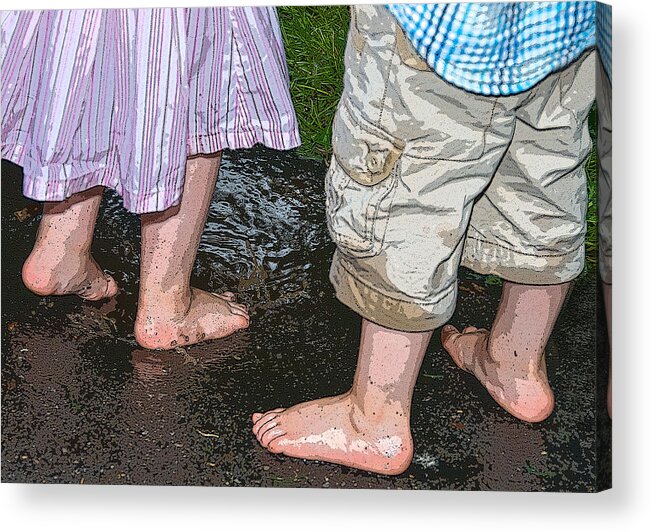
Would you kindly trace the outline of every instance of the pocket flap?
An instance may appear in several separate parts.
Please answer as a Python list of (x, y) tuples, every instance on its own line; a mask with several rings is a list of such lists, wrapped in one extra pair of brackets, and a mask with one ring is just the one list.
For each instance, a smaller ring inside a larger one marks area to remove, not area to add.
[(404, 143), (390, 136), (369, 124), (362, 125), (361, 121), (357, 120), (350, 111), (346, 102), (342, 102), (337, 112), (333, 125), (333, 146), (334, 156), (340, 165), (353, 180), (362, 185), (369, 186), (376, 185), (388, 177), (404, 148)]

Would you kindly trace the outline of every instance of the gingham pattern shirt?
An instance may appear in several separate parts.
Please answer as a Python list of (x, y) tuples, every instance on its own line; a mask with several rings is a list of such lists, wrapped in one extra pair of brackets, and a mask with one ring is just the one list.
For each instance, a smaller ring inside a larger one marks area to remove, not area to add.
[(447, 4), (392, 4), (387, 6), (405, 32), (417, 51), (443, 79), (468, 91), (488, 95), (510, 95), (529, 89), (549, 74), (566, 66), (587, 49), (595, 46), (595, 20), (596, 2), (535, 2), (479, 3), (472, 2)]
[(605, 71), (612, 81), (612, 52), (611, 48), (612, 36), (612, 6), (601, 3), (596, 3), (596, 45), (604, 67)]

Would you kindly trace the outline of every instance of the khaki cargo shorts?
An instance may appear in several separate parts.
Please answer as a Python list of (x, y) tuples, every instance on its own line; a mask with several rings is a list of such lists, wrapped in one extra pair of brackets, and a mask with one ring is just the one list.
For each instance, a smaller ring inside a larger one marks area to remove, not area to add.
[(385, 327), (408, 331), (433, 330), (448, 321), (454, 310), (457, 293), (457, 271), (460, 263), (481, 274), (494, 274), (513, 282), (539, 285), (565, 283), (576, 277), (583, 269), (587, 200), (587, 187), (584, 162), (591, 148), (587, 117), (595, 98), (595, 51), (588, 51), (564, 70), (551, 75), (526, 93), (505, 97), (475, 95), (446, 83), (420, 58), (385, 7), (353, 6), (345, 60), (344, 90), (333, 125), (333, 157), (326, 178), (326, 208), (329, 231), (337, 246), (330, 274), (338, 298), (362, 316)]

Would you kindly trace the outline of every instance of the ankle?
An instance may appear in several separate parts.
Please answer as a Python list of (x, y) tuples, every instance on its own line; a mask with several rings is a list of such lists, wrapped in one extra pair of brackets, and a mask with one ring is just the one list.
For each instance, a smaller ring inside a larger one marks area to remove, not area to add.
[(384, 425), (399, 426), (409, 426), (409, 412), (405, 412), (401, 404), (385, 394), (380, 393), (376, 390), (367, 390), (362, 393), (353, 389), (346, 393), (351, 405), (351, 419), (358, 422), (359, 425), (368, 424), (386, 426)]
[(135, 338), (139, 345), (147, 349), (167, 349), (174, 348), (179, 342), (179, 336), (178, 326), (188, 314), (190, 310), (192, 299), (191, 291), (186, 292), (174, 289), (166, 291), (161, 290), (141, 289), (138, 304), (134, 329)]
[(152, 290), (151, 285), (146, 288), (141, 288), (139, 296), (138, 307), (138, 313), (146, 315), (152, 319), (159, 319), (163, 320), (172, 319), (178, 319), (183, 317), (188, 313), (191, 306), (192, 298), (192, 292), (190, 287), (177, 288), (177, 287), (165, 290), (156, 285)]
[(515, 377), (526, 379), (536, 377), (544, 367), (544, 347), (537, 346), (521, 345), (524, 343), (502, 337), (496, 339), (491, 335), (487, 342), (486, 347), (489, 357), (497, 372), (509, 374)]

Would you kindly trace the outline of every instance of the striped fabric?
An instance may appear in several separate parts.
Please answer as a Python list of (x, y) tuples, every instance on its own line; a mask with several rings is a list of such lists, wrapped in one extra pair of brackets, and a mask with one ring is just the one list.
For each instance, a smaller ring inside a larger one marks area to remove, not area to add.
[(258, 143), (277, 149), (291, 149), (300, 143), (296, 118), (290, 98), (287, 67), (275, 8), (270, 7), (185, 9), (74, 10), (7, 12), (1, 13), (1, 47), (2, 157), (24, 166), (24, 195), (39, 201), (60, 201), (75, 193), (101, 184), (119, 192), (127, 209), (136, 213), (162, 211), (179, 202), (187, 155), (248, 147)]
[(443, 79), (461, 88), (476, 93), (490, 95), (507, 95), (522, 92), (532, 87), (550, 73), (566, 66), (587, 49), (595, 45), (595, 2), (535, 2), (479, 3), (447, 4), (394, 4), (386, 6), (396, 18), (417, 51)]

